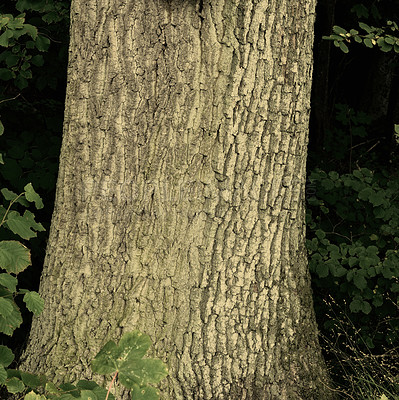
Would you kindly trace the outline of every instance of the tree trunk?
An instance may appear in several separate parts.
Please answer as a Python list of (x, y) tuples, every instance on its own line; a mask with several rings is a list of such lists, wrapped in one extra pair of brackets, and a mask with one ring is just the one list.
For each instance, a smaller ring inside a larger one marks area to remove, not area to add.
[(71, 38), (65, 118), (56, 201), (40, 292), (47, 302), (43, 314), (34, 321), (23, 367), (27, 370), (44, 372), (57, 380), (91, 377), (89, 362), (103, 344), (129, 330), (140, 329), (152, 337), (156, 354), (168, 363), (170, 375), (162, 390), (163, 399), (329, 399), (325, 366), (319, 349), (305, 248), (304, 199), (305, 169), (312, 68), (312, 49), (315, 0), (212, 0), (207, 2), (188, 0), (137, 0), (132, 2), (101, 0), (72, 0)]

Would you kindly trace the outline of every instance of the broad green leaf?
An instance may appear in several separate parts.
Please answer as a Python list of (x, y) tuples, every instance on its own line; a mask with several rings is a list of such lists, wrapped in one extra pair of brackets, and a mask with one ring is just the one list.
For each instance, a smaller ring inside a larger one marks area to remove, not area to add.
[(37, 209), (42, 209), (44, 206), (41, 197), (35, 191), (31, 183), (28, 183), (24, 188), (25, 192), (25, 196), (28, 201), (33, 202), (34, 202)]
[(29, 373), (22, 371), (21, 372), (21, 378), (24, 384), (28, 387), (34, 389), (39, 386), (42, 386), (44, 383), (40, 376)]
[(6, 382), (7, 391), (13, 394), (22, 392), (25, 390), (25, 386), (21, 380), (15, 377), (10, 379)]
[(372, 308), (370, 304), (366, 301), (363, 301), (361, 309), (364, 314), (369, 314), (371, 312)]
[(7, 66), (9, 67), (13, 67), (13, 66), (17, 65), (20, 60), (20, 59), (19, 55), (14, 54), (10, 54), (10, 55), (6, 57), (5, 61)]
[(373, 44), (371, 40), (372, 39), (367, 38), (366, 37), (363, 41), (366, 47), (371, 48), (373, 48)]
[(44, 231), (44, 227), (39, 223), (34, 220), (34, 214), (27, 210), (22, 217), (17, 211), (11, 211), (7, 216), (6, 222), (9, 229), (14, 233), (25, 239), (29, 240), (30, 239), (37, 236), (35, 231)]
[(39, 67), (44, 65), (44, 60), (42, 55), (37, 55), (33, 56), (31, 61), (34, 65)]
[(4, 385), (6, 381), (7, 377), (7, 373), (5, 368), (1, 365), (0, 366), (0, 385)]
[(18, 279), (13, 276), (7, 273), (0, 273), (0, 285), (2, 285), (8, 289), (13, 293), (16, 291), (16, 287), (18, 283)]
[(98, 400), (98, 398), (96, 394), (93, 391), (89, 390), (82, 390), (80, 394), (80, 397), (77, 398), (77, 400)]
[(8, 28), (5, 32), (0, 35), (0, 46), (7, 47), (9, 46), (9, 39), (13, 37), (13, 31), (9, 29)]
[(28, 249), (22, 244), (16, 241), (0, 241), (0, 268), (5, 269), (7, 272), (17, 274), (27, 268), (31, 264), (30, 253)]
[(34, 315), (38, 315), (42, 312), (44, 305), (44, 301), (37, 292), (33, 291), (29, 291), (24, 295), (23, 300), (26, 304), (28, 310), (34, 313)]
[(13, 302), (13, 311), (10, 315), (6, 317), (4, 316), (0, 316), (0, 332), (1, 332), (9, 336), (12, 336), (14, 330), (18, 328), (21, 324), (22, 323), (22, 319), (21, 314), (17, 306)]
[[(82, 391), (84, 390), (88, 390), (94, 393), (97, 397), (97, 398), (102, 400), (105, 399), (107, 393), (107, 389), (101, 387), (95, 382), (91, 381), (81, 380), (76, 385), (76, 387)], [(114, 397), (110, 392), (109, 395), (108, 400), (114, 399)]]
[(27, 207), (30, 205), (29, 202), (27, 202), (24, 195), (19, 196), (19, 195), (13, 192), (6, 188), (4, 188), (0, 190), (2, 194), (7, 201), (14, 201)]
[(340, 35), (346, 35), (347, 32), (348, 31), (343, 28), (338, 26), (333, 26), (333, 32)]
[(139, 387), (139, 386), (135, 384), (132, 389), (131, 394), (132, 399), (137, 400), (158, 400), (159, 398), (159, 392), (156, 388), (149, 386)]
[(0, 120), (0, 136), (3, 135), (4, 131), (4, 126), (2, 122)]
[(1, 297), (0, 298), (0, 315), (4, 317), (5, 318), (9, 317), (12, 313), (14, 309), (13, 306), (13, 302), (12, 300)]
[(149, 358), (150, 359), (142, 359), (130, 360), (126, 361), (120, 366), (119, 379), (122, 384), (128, 388), (132, 389), (134, 384), (138, 384), (139, 386), (143, 386), (147, 383), (158, 383), (167, 376), (167, 370), (165, 364), (161, 360)]
[(349, 307), (352, 312), (354, 313), (358, 313), (362, 308), (362, 300), (356, 299), (351, 302)]
[(20, 73), (16, 78), (14, 82), (17, 87), (22, 90), (26, 88), (28, 86), (28, 82)]
[(112, 341), (108, 341), (105, 345), (99, 352), (93, 360), (92, 359), (91, 366), (92, 370), (97, 373), (106, 375), (117, 371), (117, 366), (114, 355), (117, 350), (117, 345)]
[(35, 40), (37, 39), (38, 35), (38, 31), (36, 27), (32, 25), (28, 24), (24, 24), (24, 28), (23, 28), (25, 32), (23, 33), (26, 33), (31, 36), (32, 39)]
[(42, 51), (43, 52), (48, 50), (50, 44), (50, 40), (46, 37), (42, 35), (38, 35), (35, 41), (36, 48), (40, 51)]
[(381, 295), (374, 295), (372, 302), (375, 307), (379, 307), (384, 303), (383, 298), (383, 296)]
[(13, 75), (11, 71), (9, 69), (5, 68), (0, 68), (0, 80), (7, 81), (13, 79)]
[(55, 394), (59, 392), (59, 390), (55, 384), (51, 382), (46, 382), (45, 387), (45, 391), (46, 391), (51, 394)]
[(121, 353), (119, 357), (118, 362), (122, 362), (126, 360), (133, 359), (142, 358), (147, 352), (151, 345), (151, 340), (149, 336), (140, 332), (136, 330), (137, 331), (129, 332), (125, 333), (120, 340), (118, 347), (123, 349), (123, 353)]
[(97, 383), (92, 381), (82, 380), (80, 380), (75, 386), (81, 390), (93, 390), (97, 387), (99, 387)]
[(25, 395), (24, 400), (46, 400), (46, 397), (43, 395), (37, 394), (32, 391)]
[(7, 377), (10, 378), (17, 377), (15, 378), (21, 379), (21, 371), (16, 369), (7, 369)]
[(0, 365), (2, 365), (4, 367), (8, 367), (14, 359), (14, 355), (12, 351), (7, 346), (1, 345), (0, 346)]
[(10, 201), (14, 201), (18, 196), (17, 194), (13, 192), (6, 188), (4, 188), (0, 190), (5, 200)]
[(358, 273), (356, 275), (355, 273), (353, 280), (356, 287), (362, 290), (366, 288), (367, 286), (367, 282), (365, 278), (362, 274)]
[(369, 33), (373, 30), (370, 26), (362, 22), (359, 22), (359, 27)]
[(324, 278), (328, 276), (329, 272), (329, 268), (327, 264), (323, 263), (319, 263), (316, 268), (316, 273), (318, 274), (319, 278)]
[(389, 37), (389, 36), (384, 39), (387, 44), (391, 45), (395, 44), (395, 39), (393, 37)]
[(393, 46), (389, 44), (384, 41), (379, 42), (380, 50), (384, 52), (388, 52), (392, 50), (393, 48)]

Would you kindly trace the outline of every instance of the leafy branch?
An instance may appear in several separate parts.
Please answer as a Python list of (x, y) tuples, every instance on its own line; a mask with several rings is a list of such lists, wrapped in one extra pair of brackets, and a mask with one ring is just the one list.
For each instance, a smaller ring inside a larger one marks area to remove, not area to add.
[(359, 21), (359, 26), (365, 33), (361, 33), (355, 29), (350, 29), (349, 31), (339, 26), (333, 26), (333, 34), (327, 36), (323, 36), (323, 39), (333, 41), (334, 45), (339, 48), (345, 53), (349, 52), (348, 44), (354, 41), (358, 43), (363, 43), (366, 47), (371, 48), (377, 46), (384, 52), (394, 51), (399, 54), (399, 28), (397, 23), (393, 21), (387, 21), (387, 26), (383, 27), (375, 27)]

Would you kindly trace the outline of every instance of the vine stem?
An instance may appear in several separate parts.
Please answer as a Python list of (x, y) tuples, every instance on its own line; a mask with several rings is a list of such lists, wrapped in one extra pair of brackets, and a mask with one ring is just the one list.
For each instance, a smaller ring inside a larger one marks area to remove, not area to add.
[(10, 210), (12, 206), (25, 192), (24, 192), (20, 194), (15, 198), (15, 199), (11, 201), (2, 219), (0, 223), (0, 228), (3, 225)]
[(118, 374), (118, 371), (116, 371), (110, 384), (108, 390), (105, 400), (108, 400), (109, 394), (112, 386)]

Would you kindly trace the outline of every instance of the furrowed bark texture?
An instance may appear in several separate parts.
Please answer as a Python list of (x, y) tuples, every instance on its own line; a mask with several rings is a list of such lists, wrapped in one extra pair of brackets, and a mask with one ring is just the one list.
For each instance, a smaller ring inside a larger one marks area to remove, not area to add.
[(317, 339), (305, 249), (304, 200), (305, 168), (312, 67), (314, 0), (210, 0), (202, 2), (167, 0), (72, 0), (71, 38), (64, 134), (55, 208), (40, 291), (46, 302), (44, 313), (34, 321), (23, 367), (28, 370), (44, 372), (58, 380), (91, 377), (89, 362), (105, 341), (118, 338), (122, 332), (138, 328), (152, 337), (156, 354), (169, 364), (170, 377), (162, 387), (162, 399), (329, 399), (326, 374)]

